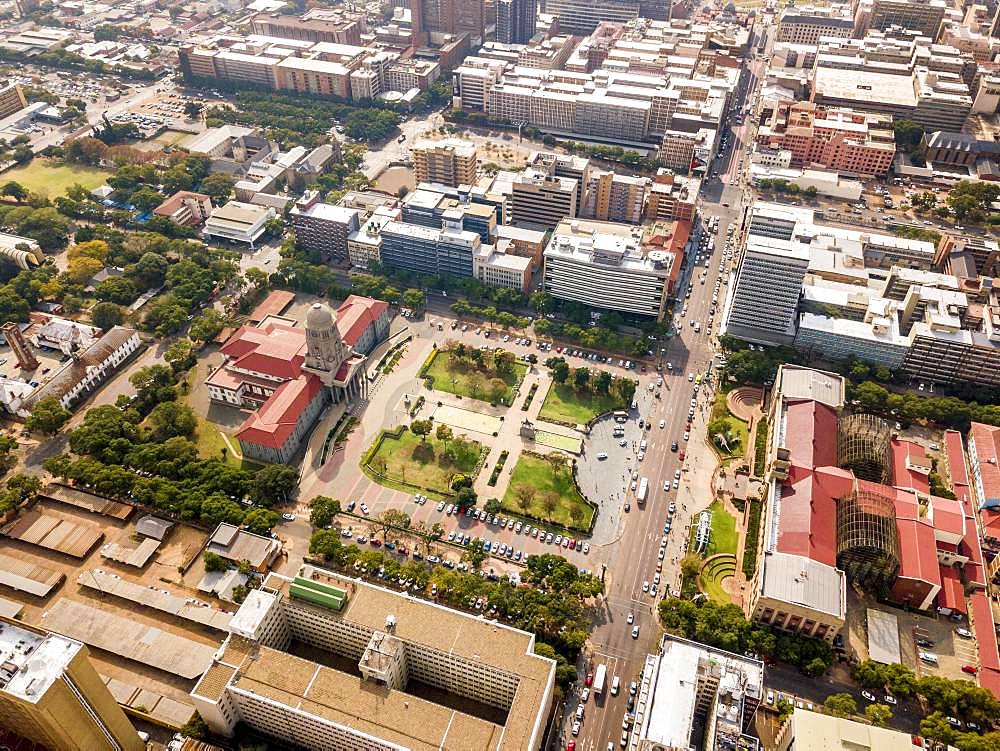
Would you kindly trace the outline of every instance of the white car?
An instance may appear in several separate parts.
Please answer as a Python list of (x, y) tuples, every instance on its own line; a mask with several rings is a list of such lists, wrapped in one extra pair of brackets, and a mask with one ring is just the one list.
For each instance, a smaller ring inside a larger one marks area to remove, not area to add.
[(634, 614), (630, 611), (627, 616), (627, 624), (631, 625), (634, 621)]
[(360, 505), (360, 509), (364, 515), (368, 515), (369, 513), (369, 508), (365, 503), (361, 503)]
[(590, 547), (589, 543), (584, 542), (582, 548), (583, 546), (583, 552), (585, 555), (590, 553)]
[(661, 429), (665, 428), (665, 420), (660, 420), (659, 424), (659, 428)]
[(443, 502), (439, 502), (439, 503), (436, 510), (440, 512), (444, 511), (445, 507), (445, 503)]
[(581, 721), (574, 721), (572, 728), (572, 734), (574, 737), (579, 735), (581, 728)]
[(638, 627), (637, 625), (632, 627), (631, 635), (633, 639), (637, 639), (639, 635), (639, 625)]
[(649, 589), (649, 583), (648, 581), (644, 581), (642, 585), (642, 589), (643, 593), (648, 593)]

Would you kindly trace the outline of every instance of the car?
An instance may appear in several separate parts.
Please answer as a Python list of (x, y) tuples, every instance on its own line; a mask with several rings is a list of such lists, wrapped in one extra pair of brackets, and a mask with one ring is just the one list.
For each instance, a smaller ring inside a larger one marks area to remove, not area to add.
[(917, 638), (915, 643), (920, 647), (933, 648), (935, 645), (935, 641), (925, 638)]
[(768, 690), (766, 696), (766, 700), (767, 704), (772, 705), (774, 704), (774, 694), (773, 690)]
[(581, 728), (581, 721), (574, 721), (572, 728), (572, 736), (578, 736), (580, 732)]
[(295, 520), (295, 515), (290, 513), (281, 513), (281, 519), (287, 522), (291, 522)]
[(565, 548), (568, 547), (569, 539), (568, 537), (563, 537), (561, 545)]
[(444, 511), (445, 507), (445, 503), (443, 502), (439, 502), (436, 509), (439, 513), (440, 512)]
[(570, 739), (566, 747), (566, 751), (575, 751), (576, 747), (576, 743), (575, 739)]
[(668, 507), (668, 513), (673, 515), (676, 511), (676, 506), (675, 502), (671, 502)]
[(633, 639), (637, 639), (639, 635), (639, 626), (637, 625), (633, 627), (631, 631), (631, 635)]
[(594, 676), (592, 672), (589, 672), (585, 677), (585, 686), (588, 687), (592, 686)]
[(887, 693), (882, 699), (883, 703), (894, 706), (898, 704), (898, 702), (895, 697)]
[(947, 716), (946, 720), (951, 727), (959, 731), (963, 727), (962, 722), (958, 719), (952, 716)]
[(585, 687), (581, 690), (580, 699), (581, 703), (586, 703), (589, 697), (590, 693), (590, 689)]
[(677, 452), (679, 447), (677, 441), (673, 441), (671, 444), (671, 451), (673, 452)]
[(968, 665), (962, 665), (961, 670), (966, 673), (972, 675), (978, 675), (979, 670), (976, 666)]
[(648, 581), (644, 581), (642, 585), (642, 589), (643, 593), (648, 593), (649, 589), (649, 583)]
[(972, 638), (973, 634), (967, 629), (963, 627), (955, 627), (954, 632), (959, 636), (965, 638)]
[(550, 532), (545, 535), (545, 542), (548, 543), (552, 543), (553, 541), (553, 534)]
[(638, 686), (636, 682), (632, 680), (629, 687), (629, 695), (634, 696), (637, 694)]
[(694, 378), (694, 374), (693, 373), (689, 373), (688, 376), (688, 380), (689, 382), (693, 382)]
[(356, 502), (354, 501), (350, 501), (347, 505), (347, 511), (349, 512), (353, 512), (356, 506)]
[(966, 721), (966, 728), (971, 731), (979, 732), (983, 729), (978, 725), (979, 724), (972, 721)]
[(368, 515), (369, 513), (369, 508), (365, 503), (361, 503), (360, 508), (360, 509), (364, 515)]
[(672, 483), (672, 486), (675, 490), (679, 488), (679, 480), (675, 478)]
[(688, 441), (690, 437), (690, 433), (686, 431), (685, 431), (683, 435), (683, 439), (686, 441)]
[(680, 469), (676, 469), (674, 473), (674, 478), (676, 479), (680, 479), (681, 475), (681, 473)]
[(629, 625), (633, 624), (634, 620), (634, 613), (630, 612), (629, 612), (627, 616), (626, 620)]
[(659, 428), (661, 429), (665, 428), (665, 420), (663, 420), (661, 419), (659, 423)]
[(862, 690), (861, 694), (863, 698), (870, 702), (876, 702), (876, 697), (870, 692), (866, 690)]
[[(539, 535), (539, 529), (537, 528), (532, 528), (531, 533), (532, 537), (537, 539)], [(542, 536), (543, 536), (544, 539), (544, 533)]]

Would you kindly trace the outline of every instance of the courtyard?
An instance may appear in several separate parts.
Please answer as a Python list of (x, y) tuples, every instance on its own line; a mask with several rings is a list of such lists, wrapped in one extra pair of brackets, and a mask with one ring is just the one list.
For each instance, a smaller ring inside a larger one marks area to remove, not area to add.
[(509, 485), (501, 503), (505, 510), (538, 519), (545, 522), (586, 532), (590, 528), (595, 510), (582, 496), (573, 481), (571, 468), (565, 457), (558, 453), (553, 459), (538, 454), (523, 452), (513, 470)]
[(458, 437), (447, 440), (438, 439), (433, 433), (424, 437), (418, 436), (402, 425), (396, 432), (383, 431), (362, 458), (362, 466), (366, 473), (379, 484), (407, 491), (420, 490), (435, 494), (442, 498), (452, 497), (451, 482), (456, 474), (465, 474), (474, 479), (486, 449), (478, 442)]

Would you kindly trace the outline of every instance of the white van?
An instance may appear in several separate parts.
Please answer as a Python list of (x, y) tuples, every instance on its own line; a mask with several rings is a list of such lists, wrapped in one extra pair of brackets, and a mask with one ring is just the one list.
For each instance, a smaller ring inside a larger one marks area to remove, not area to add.
[(646, 440), (642, 440), (640, 444), (640, 450), (642, 451), (646, 451), (647, 447), (647, 442)]
[(611, 696), (617, 696), (619, 692), (620, 688), (620, 678), (617, 676), (615, 676), (612, 682), (611, 689)]
[(924, 651), (920, 651), (918, 654), (920, 660), (930, 664), (938, 665), (938, 658), (936, 654)]
[(597, 459), (600, 460), (605, 460), (608, 458), (608, 454), (604, 452), (601, 452), (597, 454)]

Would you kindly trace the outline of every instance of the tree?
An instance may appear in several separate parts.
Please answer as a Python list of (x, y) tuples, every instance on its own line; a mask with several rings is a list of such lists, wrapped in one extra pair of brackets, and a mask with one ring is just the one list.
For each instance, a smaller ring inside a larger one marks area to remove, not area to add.
[(173, 372), (180, 373), (189, 369), (195, 364), (197, 358), (194, 350), (192, 340), (185, 338), (180, 338), (171, 344), (164, 353), (164, 360), (170, 365)]
[(530, 304), (537, 314), (541, 315), (550, 312), (554, 306), (554, 300), (551, 295), (545, 292), (539, 291), (531, 294), (529, 301)]
[(877, 703), (866, 706), (864, 712), (866, 718), (873, 726), (882, 727), (892, 720), (893, 714), (890, 707), (885, 704)]
[(444, 423), (438, 425), (435, 432), (436, 438), (446, 444), (453, 439), (453, 429)]
[(489, 398), (492, 403), (502, 403), (508, 389), (506, 382), (501, 378), (494, 378), (489, 381)]
[(209, 728), (200, 714), (196, 711), (186, 723), (181, 727), (180, 731), (182, 735), (193, 739), (200, 740), (207, 738), (209, 734)]
[(468, 379), (468, 386), (470, 394), (474, 399), (479, 397), (483, 392), (484, 387), (483, 378), (477, 374), (472, 374)]
[(535, 496), (535, 487), (529, 483), (520, 483), (513, 488), (518, 507), (525, 513), (528, 511)]
[(559, 384), (564, 384), (569, 377), (570, 369), (567, 363), (561, 358), (557, 358), (557, 360), (551, 367), (551, 374), (554, 381)]
[(38, 400), (32, 408), (31, 413), (26, 421), (26, 426), (29, 430), (43, 433), (47, 435), (54, 435), (63, 427), (72, 414), (65, 409), (55, 396), (46, 396)]
[(950, 745), (955, 741), (956, 733), (951, 727), (943, 713), (939, 711), (935, 711), (920, 721), (919, 727), (921, 735), (944, 744)]
[(187, 100), (184, 105), (184, 111), (188, 118), (193, 120), (199, 117), (203, 108), (202, 104), (193, 100)]
[(421, 289), (409, 288), (402, 293), (401, 300), (403, 305), (417, 311), (422, 310), (426, 304), (426, 298), (425, 294)]
[(228, 570), (228, 563), (226, 559), (216, 553), (209, 551), (205, 551), (203, 554), (204, 567), (207, 572), (220, 572)]
[(544, 510), (547, 516), (551, 517), (558, 505), (560, 500), (559, 494), (554, 491), (548, 491), (542, 496), (541, 503)]
[(569, 514), (574, 525), (579, 528), (580, 525), (583, 520), (585, 514), (584, 507), (579, 503), (573, 503), (569, 508)]
[(462, 556), (462, 560), (468, 562), (472, 568), (478, 570), (486, 559), (488, 555), (484, 548), (484, 541), (478, 537), (473, 539), (463, 552)]
[(28, 190), (18, 182), (14, 181), (9, 181), (0, 188), (0, 195), (8, 196), (19, 202), (24, 201), (28, 196)]
[(433, 425), (432, 421), (427, 419), (423, 420), (416, 420), (411, 423), (410, 430), (416, 435), (420, 436), (422, 443), (426, 442), (426, 438), (431, 432)]
[(145, 213), (150, 212), (163, 202), (165, 196), (148, 186), (143, 186), (132, 193), (129, 199), (130, 203), (140, 212)]
[(329, 526), (341, 510), (340, 502), (327, 496), (320, 495), (313, 498), (309, 504), (311, 509), (310, 516), (310, 522), (313, 527), (317, 529), (323, 529)]
[(856, 714), (857, 710), (857, 703), (854, 697), (849, 693), (839, 693), (828, 696), (824, 702), (824, 706), (828, 713), (840, 717), (847, 717)]
[(183, 403), (175, 401), (167, 401), (159, 404), (151, 411), (147, 419), (150, 432), (149, 438), (156, 442), (162, 442), (170, 438), (178, 436), (188, 437), (192, 435), (197, 427), (197, 419), (192, 409)]
[(244, 519), (244, 527), (249, 531), (256, 534), (264, 535), (268, 534), (279, 521), (280, 517), (277, 513), (269, 509), (261, 508), (252, 508), (246, 515)]
[(258, 505), (268, 507), (275, 505), (278, 501), (287, 502), (292, 495), (298, 483), (299, 477), (298, 471), (295, 467), (273, 464), (268, 464), (254, 474), (250, 488), (250, 498)]
[(575, 369), (574, 374), (574, 385), (576, 389), (581, 390), (588, 386), (590, 377), (589, 369), (585, 367), (580, 367)]
[(226, 173), (216, 172), (209, 175), (203, 179), (200, 188), (200, 192), (209, 195), (212, 200), (213, 204), (217, 206), (225, 203), (229, 198), (233, 191), (234, 185), (234, 181), (232, 177)]
[(384, 538), (388, 537), (389, 533), (393, 528), (408, 529), (411, 525), (412, 521), (409, 515), (402, 511), (397, 509), (387, 509), (379, 514), (377, 518), (378, 523)]
[(473, 488), (466, 486), (459, 489), (456, 494), (457, 505), (463, 510), (471, 506), (474, 506), (478, 499), (477, 495)]
[(83, 256), (69, 260), (65, 276), (71, 284), (82, 285), (92, 278), (95, 274), (103, 268), (104, 264), (100, 261), (89, 257)]
[(123, 316), (121, 307), (116, 304), (108, 302), (97, 302), (91, 309), (90, 313), (92, 323), (99, 328), (106, 331), (114, 326), (122, 324)]
[(192, 340), (203, 342), (208, 342), (214, 340), (220, 333), (224, 327), (224, 322), (221, 315), (214, 309), (208, 308), (193, 320), (188, 330), (188, 334)]

